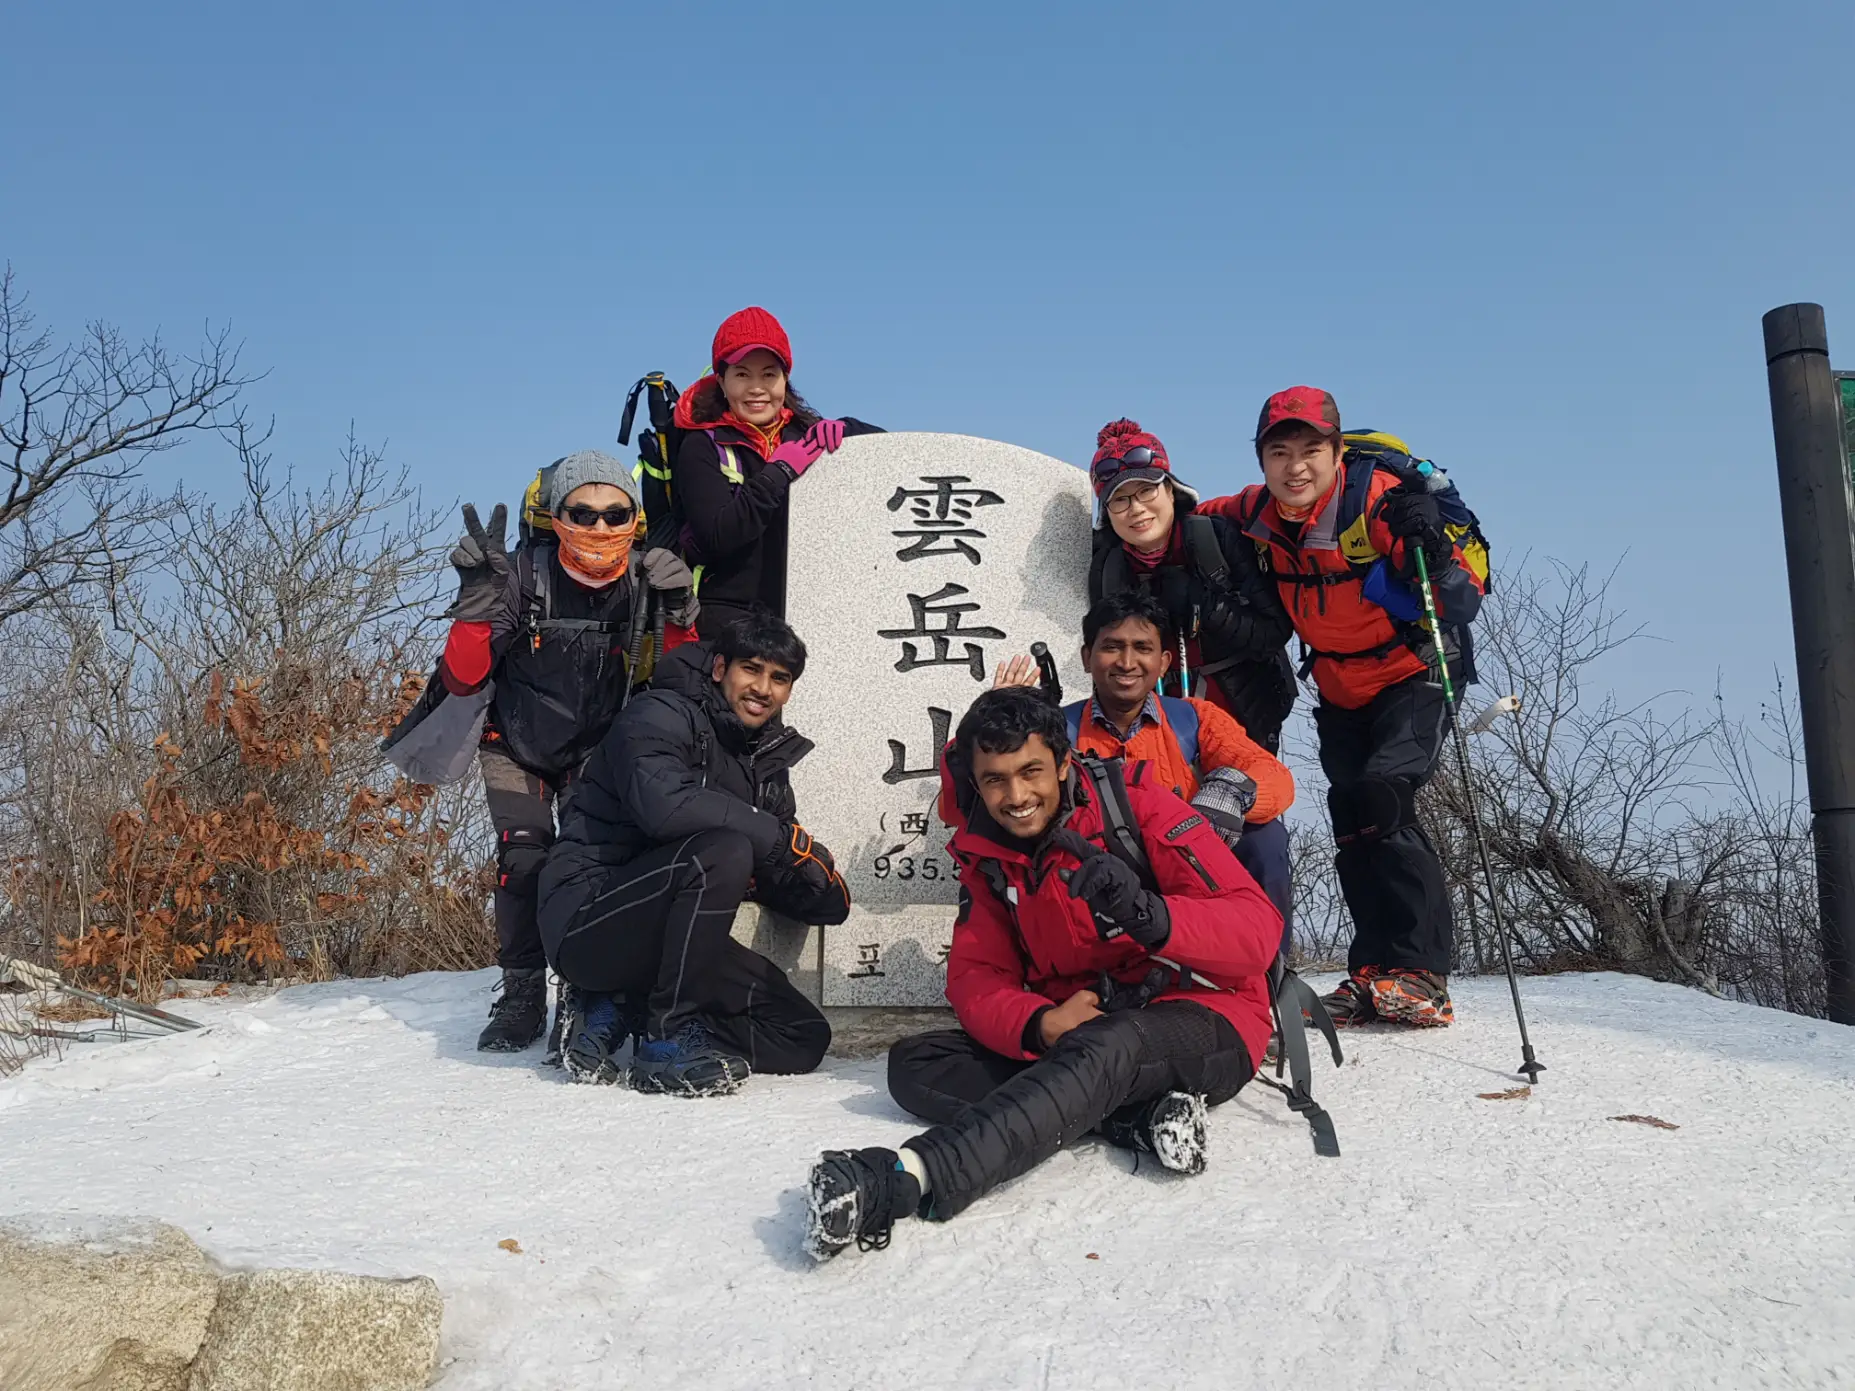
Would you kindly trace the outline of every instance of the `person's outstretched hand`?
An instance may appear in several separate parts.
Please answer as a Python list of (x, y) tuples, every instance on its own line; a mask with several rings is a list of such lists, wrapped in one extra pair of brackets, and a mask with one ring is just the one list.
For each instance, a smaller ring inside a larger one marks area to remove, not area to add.
[(1039, 676), (1034, 659), (1027, 654), (1020, 654), (996, 665), (993, 689), (1017, 686), (1036, 687), (1039, 683)]
[(466, 531), (449, 558), (459, 577), (459, 594), (448, 615), (455, 621), (488, 622), (494, 619), (507, 600), (507, 582), (512, 568), (506, 545), (507, 507), (499, 503), (493, 510), (489, 526), (483, 525), (473, 504), (465, 504), (462, 510)]

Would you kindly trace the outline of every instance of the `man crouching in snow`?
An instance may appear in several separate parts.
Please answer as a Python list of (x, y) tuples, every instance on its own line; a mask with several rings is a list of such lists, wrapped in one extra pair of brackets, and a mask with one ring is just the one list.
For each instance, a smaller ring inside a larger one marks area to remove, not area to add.
[(729, 935), (737, 908), (748, 897), (812, 925), (841, 924), (849, 913), (848, 892), (827, 851), (798, 825), (788, 770), (814, 746), (779, 718), (807, 659), (804, 645), (779, 617), (758, 610), (729, 625), (714, 640), (679, 647), (657, 666), (651, 690), (629, 702), (588, 763), (540, 878), (540, 927), (549, 962), (572, 989), (565, 1027), (564, 1066), (576, 1082), (615, 1083), (621, 1078), (617, 1057), (628, 1036), (634, 1043), (627, 1079), (636, 1090), (692, 1097), (735, 1092), (750, 1072), (803, 1073), (817, 1067), (830, 1043), (829, 1024), (778, 967)]
[[(867, 1250), (886, 1246), (894, 1220), (914, 1214), (942, 1221), (1092, 1131), (1116, 1144), (1152, 1153), (1164, 1168), (1189, 1175), (1204, 1168), (1206, 1106), (1226, 1101), (1251, 1079), (1270, 1033), (1267, 975), (1281, 934), (1281, 916), (1200, 813), (1144, 776), (1147, 765), (1093, 764), (1071, 753), (1063, 714), (1036, 691), (1016, 686), (986, 692), (959, 725), (953, 751), (955, 777), (968, 778), (977, 794), (950, 846), (960, 869), (960, 907), (948, 969), (947, 996), (963, 1028), (904, 1038), (889, 1053), (889, 1086), (895, 1101), (933, 1126), (896, 1150), (827, 1151), (811, 1171), (808, 1251), (822, 1261), (855, 1242)], [(1137, 829), (1153, 888), (1127, 859), (1104, 849), (1117, 825)], [(1103, 807), (1123, 787), (1124, 803)]]

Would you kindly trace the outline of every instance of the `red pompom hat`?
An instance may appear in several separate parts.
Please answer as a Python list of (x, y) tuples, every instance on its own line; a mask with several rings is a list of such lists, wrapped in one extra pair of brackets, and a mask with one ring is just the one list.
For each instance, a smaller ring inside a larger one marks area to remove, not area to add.
[(1098, 432), (1098, 447), (1091, 461), (1090, 472), (1099, 512), (1104, 513), (1108, 502), (1122, 487), (1144, 481), (1170, 480), (1182, 503), (1178, 511), (1191, 511), (1198, 502), (1198, 493), (1173, 476), (1165, 447), (1158, 437), (1146, 431), (1135, 421), (1123, 418), (1109, 423)]
[(727, 365), (735, 363), (756, 349), (765, 349), (778, 357), (788, 374), (794, 365), (790, 341), (783, 327), (773, 314), (759, 306), (750, 306), (731, 315), (722, 322), (713, 339), (711, 356), (712, 370), (719, 375)]

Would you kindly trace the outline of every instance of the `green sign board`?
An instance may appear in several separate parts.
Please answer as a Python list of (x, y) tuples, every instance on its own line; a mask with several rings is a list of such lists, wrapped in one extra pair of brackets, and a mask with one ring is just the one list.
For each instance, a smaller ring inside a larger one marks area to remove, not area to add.
[(1836, 373), (1837, 381), (1840, 392), (1843, 446), (1845, 462), (1850, 466), (1852, 474), (1855, 474), (1855, 373)]

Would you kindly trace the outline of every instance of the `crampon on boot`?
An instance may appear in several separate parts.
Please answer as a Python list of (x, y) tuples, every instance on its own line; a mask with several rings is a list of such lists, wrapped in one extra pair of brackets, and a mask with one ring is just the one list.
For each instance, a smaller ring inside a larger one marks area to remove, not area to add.
[(566, 1040), (562, 1055), (562, 1066), (574, 1082), (602, 1085), (617, 1085), (624, 1077), (616, 1057), (637, 1027), (636, 1015), (621, 997), (572, 989), (562, 1029)]
[(1142, 1105), (1125, 1107), (1109, 1116), (1097, 1128), (1098, 1133), (1114, 1145), (1155, 1156), (1161, 1167), (1176, 1173), (1191, 1175), (1201, 1173), (1206, 1167), (1207, 1135), (1207, 1107), (1203, 1096), (1172, 1090)]
[(819, 1262), (830, 1259), (854, 1242), (860, 1250), (880, 1250), (888, 1247), (893, 1224), (898, 1218), (913, 1215), (921, 1202), (920, 1183), (904, 1169), (895, 1151), (883, 1148), (867, 1148), (855, 1151), (825, 1151), (811, 1169), (808, 1187), (808, 1223), (804, 1250)]
[(1445, 977), (1432, 972), (1395, 968), (1379, 971), (1369, 981), (1372, 1002), (1379, 1018), (1416, 1027), (1442, 1027), (1453, 1023), (1453, 1005), (1447, 990)]
[(1354, 1027), (1372, 1022), (1378, 1018), (1371, 983), (1379, 973), (1379, 967), (1365, 967), (1345, 980), (1331, 993), (1321, 998), (1336, 1028)]
[(571, 1003), (571, 997), (574, 988), (558, 976), (554, 976), (555, 993), (551, 1024), (548, 1031), (543, 1061), (545, 1066), (562, 1067), (562, 1056), (565, 1043), (565, 1019)]
[(721, 1096), (736, 1092), (752, 1071), (746, 1059), (721, 1047), (698, 1020), (689, 1020), (667, 1039), (642, 1039), (636, 1045), (629, 1075), (630, 1084), (635, 1091), (691, 1097)]
[(501, 1052), (521, 1052), (541, 1037), (547, 1025), (547, 989), (545, 968), (530, 970), (504, 969), (499, 995), (491, 1004), (489, 1023), (480, 1034), (477, 1044), (478, 1051)]

